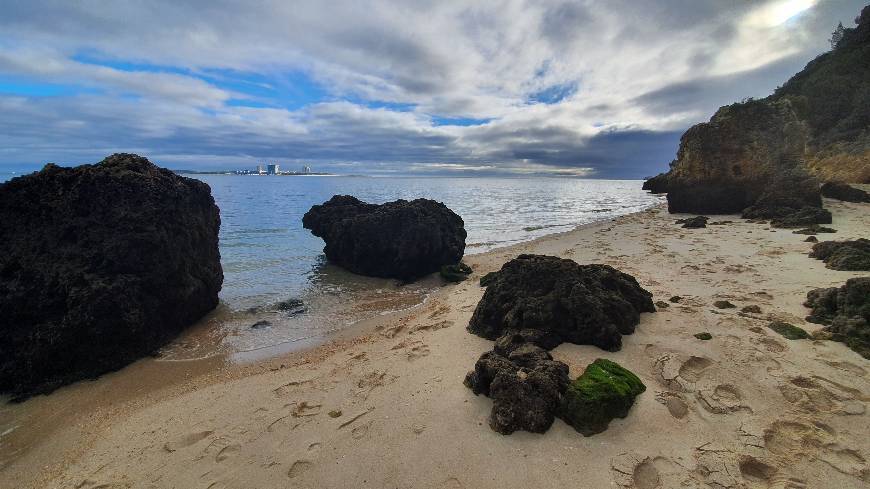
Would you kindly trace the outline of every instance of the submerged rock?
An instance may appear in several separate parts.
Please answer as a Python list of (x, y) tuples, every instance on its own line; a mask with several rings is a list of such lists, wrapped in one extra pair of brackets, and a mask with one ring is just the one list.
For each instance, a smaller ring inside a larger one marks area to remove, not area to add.
[(548, 430), (553, 422), (562, 396), (568, 383), (568, 366), (562, 362), (554, 361), (549, 353), (540, 347), (527, 343), (520, 343), (501, 353), (494, 351), (484, 353), (476, 363), (474, 371), (468, 373), (464, 382), (476, 395), (483, 394), (494, 400), (489, 422), (490, 426), (493, 430), (503, 434), (510, 434), (518, 430), (542, 433)]
[(616, 351), (621, 348), (621, 335), (633, 333), (641, 312), (655, 312), (651, 293), (643, 289), (633, 277), (606, 265), (580, 265), (573, 261), (550, 256), (524, 254), (506, 263), (489, 284), (471, 319), (468, 328), (470, 332), (488, 339), (495, 339), (510, 330), (534, 329), (545, 332), (564, 342), (595, 345), (605, 350)]
[(834, 270), (851, 271), (870, 271), (870, 240), (862, 238), (851, 241), (828, 241), (819, 243), (813, 246), (810, 257), (822, 260), (826, 263), (826, 267)]
[(442, 266), (440, 270), (440, 276), (445, 280), (449, 282), (460, 282), (466, 280), (473, 271), (469, 266), (461, 262), (456, 264)]
[(812, 290), (807, 295), (807, 301), (803, 304), (813, 310), (806, 319), (811, 322), (828, 325), (825, 329), (830, 335), (833, 340), (844, 342), (851, 348), (866, 358), (870, 359), (870, 277), (850, 278), (842, 287), (824, 288)]
[(0, 184), (0, 350), (0, 391), (23, 395), (48, 391), (61, 385), (112, 371), (155, 351), (216, 306), (223, 278), (218, 247), (219, 213), (207, 184), (157, 167), (144, 158), (130, 154), (115, 154), (96, 164), (66, 169), (49, 163), (42, 171)]
[(841, 182), (827, 182), (822, 185), (820, 190), (822, 195), (825, 197), (832, 198), (843, 201), (859, 203), (864, 202), (870, 202), (870, 193)]
[(561, 402), (559, 412), (561, 418), (584, 436), (588, 436), (605, 431), (612, 419), (626, 417), (637, 396), (645, 391), (646, 387), (637, 376), (615, 362), (604, 359), (598, 359), (586, 367), (582, 375), (568, 385)]
[(675, 221), (676, 224), (683, 224), (681, 228), (706, 228), (706, 224), (709, 218), (705, 216), (698, 216), (690, 218), (682, 219)]
[(301, 299), (293, 298), (275, 303), (274, 309), (280, 311), (289, 316), (296, 316), (307, 312), (307, 307)]
[(336, 195), (324, 204), (313, 206), (303, 217), (303, 226), (326, 242), (324, 252), (330, 261), (358, 274), (411, 280), (438, 271), (442, 266), (459, 263), (464, 253), (466, 233), (462, 219), (443, 204), (432, 200), (418, 199), (411, 201), (399, 200), (379, 205), (365, 203), (351, 196)]

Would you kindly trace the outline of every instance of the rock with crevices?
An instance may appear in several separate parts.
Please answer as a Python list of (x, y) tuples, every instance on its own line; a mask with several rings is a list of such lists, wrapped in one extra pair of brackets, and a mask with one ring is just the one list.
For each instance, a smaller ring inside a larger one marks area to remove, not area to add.
[(223, 278), (218, 247), (219, 213), (207, 184), (152, 165), (146, 158), (130, 154), (115, 154), (96, 164), (65, 168), (50, 164), (38, 172), (0, 184), (0, 332), (0, 390), (21, 396), (50, 390), (61, 385), (117, 369), (156, 350), (216, 306)]
[(303, 226), (325, 241), (324, 253), (330, 261), (355, 273), (363, 275), (410, 280), (438, 271), (444, 266), (458, 263), (464, 254), (466, 233), (463, 220), (442, 203), (427, 199), (399, 200), (378, 205), (366, 203), (348, 195), (336, 195), (323, 204), (313, 206), (303, 217)]
[(651, 293), (643, 289), (633, 277), (609, 266), (600, 264), (580, 265), (571, 260), (551, 256), (523, 254), (505, 264), (489, 283), (485, 293), (474, 312), (468, 327), (469, 331), (479, 336), (494, 340), (509, 331), (530, 329), (542, 331), (561, 342), (595, 345), (610, 352), (621, 349), (621, 336), (633, 333), (642, 312), (655, 312)]

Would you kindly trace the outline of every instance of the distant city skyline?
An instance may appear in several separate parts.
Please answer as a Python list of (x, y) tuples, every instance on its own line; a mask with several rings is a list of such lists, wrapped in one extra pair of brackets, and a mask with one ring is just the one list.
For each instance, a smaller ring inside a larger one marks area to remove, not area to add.
[(827, 40), (839, 21), (849, 28), (865, 1), (771, 0), (748, 2), (697, 1), (603, 2), (509, 0), (498, 5), (449, 1), (410, 5), (392, 1), (350, 2), (278, 1), (217, 5), (212, 2), (106, 2), (97, 8), (91, 3), (46, 0), (5, 3), (0, 25), (0, 171), (32, 171), (47, 162), (69, 165), (97, 162), (113, 152), (134, 152), (171, 169), (215, 170), (253, 166), (265, 160), (293, 166), (310, 164), (325, 172), (382, 175), (530, 175), (640, 178), (665, 170), (676, 153), (680, 135), (693, 124), (707, 120), (718, 107), (748, 97), (764, 97), (829, 47)]

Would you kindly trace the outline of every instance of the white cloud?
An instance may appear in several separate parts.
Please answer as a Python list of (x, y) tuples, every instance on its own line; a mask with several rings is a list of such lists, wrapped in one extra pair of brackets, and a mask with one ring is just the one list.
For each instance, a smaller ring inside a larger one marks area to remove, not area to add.
[[(336, 164), (364, 161), (415, 169), (427, 163), (434, 168), (474, 171), (494, 165), (505, 169), (546, 167), (579, 174), (622, 175), (640, 171), (640, 163), (615, 161), (611, 156), (659, 158), (663, 168), (676, 148), (632, 152), (603, 144), (634, 144), (614, 134), (638, 134), (636, 140), (658, 145), (648, 134), (659, 132), (673, 145), (676, 132), (708, 117), (717, 106), (745, 96), (763, 96), (825, 47), (827, 35), (837, 20), (853, 18), (862, 1), (771, 0), (764, 2), (737, 2), (527, 1), (474, 2), (423, 0), (417, 2), (278, 0), (254, 2), (211, 1), (195, 2), (115, 0), (111, 2), (83, 1), (16, 2), (6, 7), (0, 21), (0, 76), (96, 88), (97, 93), (27, 98), (0, 95), (0, 142), (5, 148), (1, 163), (90, 156), (86, 149), (136, 148), (192, 165), (199, 154), (203, 162), (236, 161), (259, 158), (313, 159)], [(286, 73), (303, 73), (327, 90), (328, 97), (292, 111), (273, 99), (273, 107), (240, 107), (230, 101), (253, 97), (213, 76), (200, 76), (217, 70), (254, 75), (259, 86), (278, 83)], [(170, 70), (120, 69), (79, 61), (82, 52), (105, 60), (174, 68)], [(531, 103), (534, 94), (565, 86), (564, 98), (552, 104)], [(437, 125), (438, 118), (470, 118), (490, 121), (479, 126)], [(391, 104), (411, 104), (412, 110), (389, 108)], [(372, 102), (387, 103), (386, 108), (366, 107)]]

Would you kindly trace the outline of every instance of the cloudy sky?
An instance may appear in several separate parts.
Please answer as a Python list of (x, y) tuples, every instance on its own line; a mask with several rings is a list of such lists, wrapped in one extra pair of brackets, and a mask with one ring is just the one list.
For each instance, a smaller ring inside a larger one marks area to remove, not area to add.
[(606, 178), (638, 178), (664, 170), (676, 151), (680, 134), (690, 125), (707, 119), (717, 107), (750, 96), (764, 96), (828, 47), (827, 39), (839, 20), (849, 27), (865, 1), (848, 0), (490, 1), (275, 0), (249, 1), (0, 0), (0, 169), (35, 168), (48, 161), (66, 164), (93, 162), (115, 151), (136, 152), (170, 168), (227, 169), (274, 161), (293, 168), (305, 163), (320, 171), (378, 174), (516, 174), (581, 175)]

